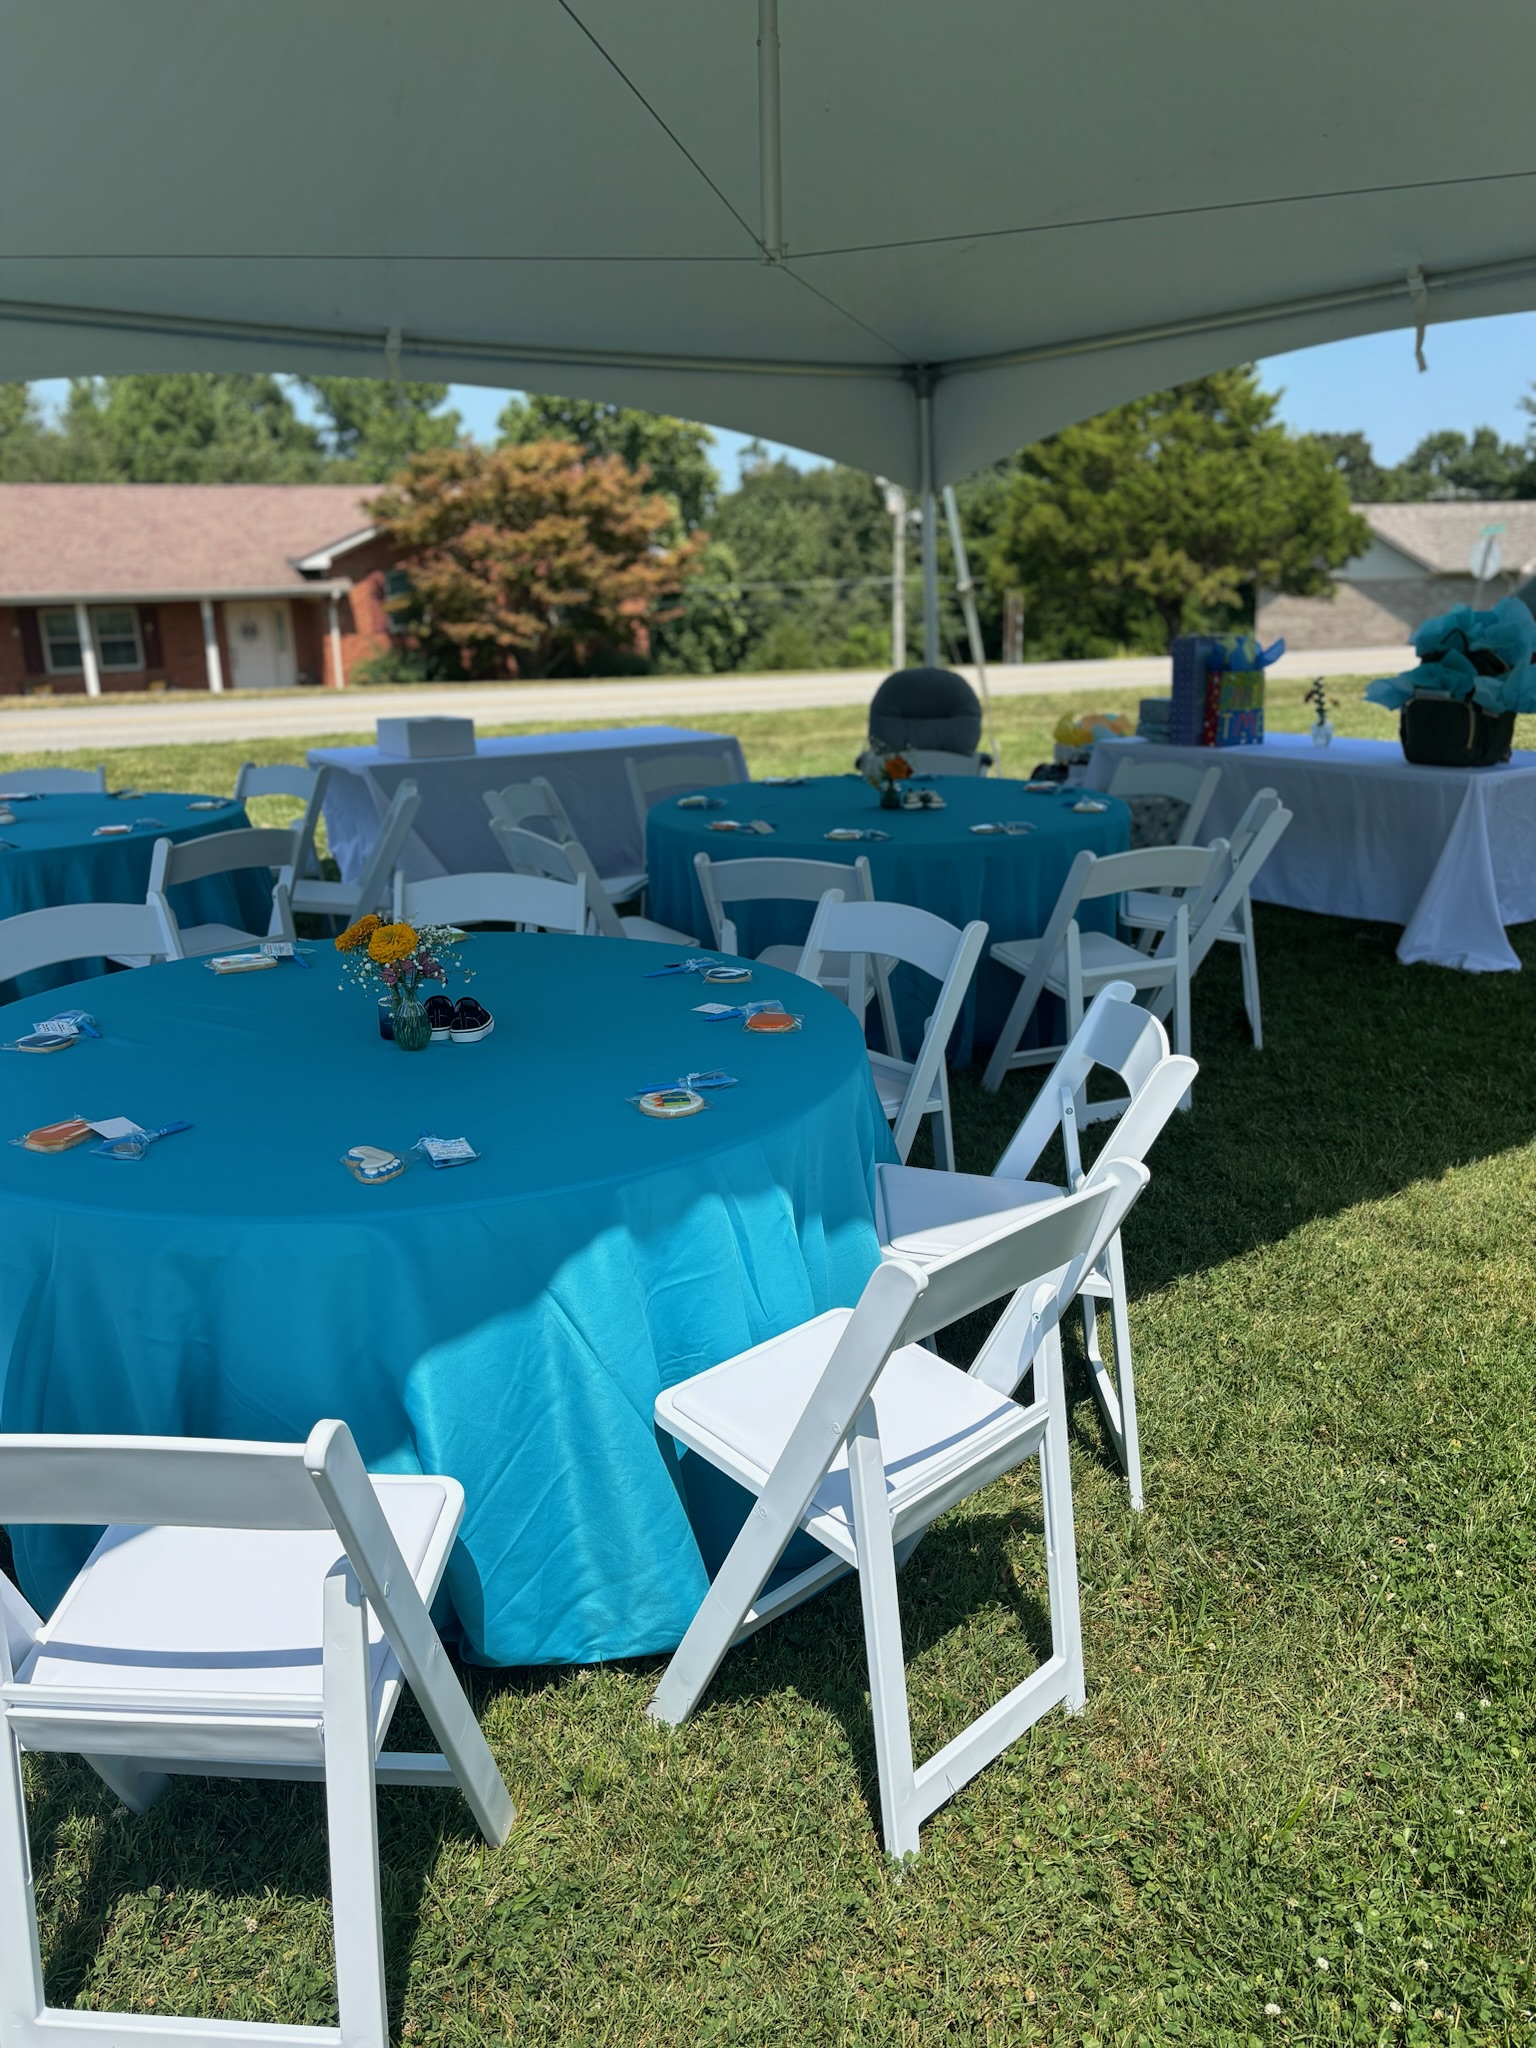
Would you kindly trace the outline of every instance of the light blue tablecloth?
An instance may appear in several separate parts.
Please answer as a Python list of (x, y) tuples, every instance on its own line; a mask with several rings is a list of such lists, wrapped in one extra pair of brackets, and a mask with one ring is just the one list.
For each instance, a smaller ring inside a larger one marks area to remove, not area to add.
[[(0, 846), (0, 917), (68, 902), (144, 902), (155, 840), (164, 836), (180, 841), (249, 825), (243, 806), (230, 803), (215, 811), (191, 811), (188, 804), (209, 800), (195, 795), (154, 792), (125, 800), (97, 794), (49, 794), (13, 804), (15, 823), (0, 826), (0, 839), (11, 842), (10, 850)], [(185, 924), (216, 922), (265, 933), (271, 908), (270, 890), (255, 871), (231, 876), (213, 876), (171, 891), (172, 909)], [(22, 977), (18, 987), (0, 983), (0, 995), (32, 994), (105, 971), (105, 961), (73, 962)], [(134, 829), (126, 835), (95, 838), (97, 826), (128, 823)]]
[[(752, 993), (792, 995), (804, 1031), (768, 1039), (693, 1014), (709, 993), (692, 977), (645, 979), (667, 952), (628, 941), (503, 934), (469, 941), (474, 993), (497, 1017), (487, 1040), (408, 1054), (378, 1037), (374, 1005), (316, 948), (315, 967), (220, 978), (193, 961), (109, 977), (91, 988), (105, 1038), (45, 1059), (2, 1054), (7, 1137), (69, 1114), (194, 1123), (134, 1165), (74, 1152), (43, 1157), (0, 1143), (0, 1425), (8, 1430), (119, 1431), (295, 1441), (323, 1416), (344, 1417), (374, 1469), (449, 1472), (465, 1484), (469, 1506), (447, 1585), (471, 1655), (500, 1665), (621, 1657), (675, 1646), (706, 1586), (700, 1555), (651, 1419), (658, 1390), (858, 1293), (879, 1255), (872, 1217), (872, 1168), (891, 1151), (856, 1025), (835, 998), (766, 970)], [(360, 1187), (339, 1162), (351, 1144), (409, 1148), (423, 1131), (470, 1138), (482, 1159), (436, 1173), (418, 1160), (394, 1183)], [(27, 1595), (48, 1612), (90, 1540), (84, 1531), (17, 1530), (16, 1557)], [(740, 1077), (699, 1116), (671, 1123), (643, 1118), (625, 1097), (711, 1065)]]
[[(921, 906), (959, 926), (979, 917), (989, 925), (989, 944), (1042, 932), (1074, 858), (1084, 847), (1102, 855), (1127, 849), (1130, 812), (1114, 798), (1105, 812), (1073, 811), (1084, 791), (1030, 792), (1019, 780), (948, 777), (915, 784), (943, 794), (944, 811), (882, 811), (875, 789), (858, 777), (816, 778), (796, 787), (753, 784), (717, 790), (728, 806), (724, 811), (680, 810), (672, 800), (653, 807), (648, 820), (649, 915), (673, 928), (705, 935), (710, 932), (692, 860), (700, 850), (716, 861), (767, 855), (848, 863), (867, 855), (877, 897)], [(1018, 978), (985, 958), (949, 1050), (957, 1065), (994, 1042), (1019, 986)], [(813, 906), (790, 904), (741, 905), (735, 916), (742, 951), (753, 957), (766, 946), (804, 941)], [(914, 1051), (933, 1001), (934, 982), (905, 969), (894, 980), (898, 1020), (909, 1056)], [(824, 834), (833, 827), (874, 828), (890, 834), (883, 842), (829, 842)], [(1035, 829), (1024, 837), (975, 835), (973, 823), (1025, 820)], [(726, 817), (775, 825), (772, 836), (711, 831), (712, 822)], [(1084, 905), (1083, 927), (1110, 930), (1113, 906), (1107, 902)]]

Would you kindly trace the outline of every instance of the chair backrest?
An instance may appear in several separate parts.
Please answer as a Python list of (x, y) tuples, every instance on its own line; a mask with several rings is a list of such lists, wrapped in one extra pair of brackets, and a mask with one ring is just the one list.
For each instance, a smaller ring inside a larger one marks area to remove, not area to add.
[(1140, 762), (1123, 757), (1118, 763), (1107, 793), (1121, 799), (1139, 796), (1165, 796), (1183, 802), (1187, 808), (1175, 843), (1181, 847), (1196, 844), (1198, 832), (1221, 780), (1222, 769), (1217, 764), (1204, 769), (1174, 763)]
[(494, 822), (498, 820), (514, 826), (525, 826), (543, 821), (553, 825), (556, 829), (544, 835), (561, 843), (576, 837), (574, 827), (557, 792), (546, 777), (538, 776), (525, 783), (513, 783), (500, 790), (482, 792), (482, 798)]
[(584, 882), (588, 922), (599, 936), (624, 938), (624, 926), (582, 842), (573, 836), (558, 841), (507, 822), (493, 814), (489, 826), (509, 868), (516, 873), (542, 876), (566, 884), (580, 879)]
[[(973, 920), (962, 931), (917, 906), (878, 901), (847, 903), (837, 891), (829, 891), (817, 908), (797, 972), (806, 978), (817, 981), (825, 954), (847, 954), (849, 992), (868, 987), (865, 969), (868, 961), (899, 961), (918, 967), (942, 984), (917, 1055), (911, 1066), (900, 1106), (892, 1125), (892, 1139), (899, 1157), (905, 1159), (942, 1067), (950, 1037), (975, 974), (987, 937), (987, 923)], [(855, 1015), (864, 1014), (854, 1001)]]
[(420, 789), (413, 779), (405, 778), (397, 786), (381, 822), (378, 836), (358, 880), (355, 897), (356, 911), (360, 915), (378, 910), (390, 897), (396, 865), (421, 804)]
[(24, 912), (0, 921), (0, 984), (45, 967), (81, 960), (116, 955), (147, 955), (153, 958), (176, 957), (181, 947), (155, 904), (90, 903), (62, 905)]
[(6, 769), (0, 772), (0, 791), (8, 791), (20, 794), (105, 793), (107, 787), (106, 768), (104, 764), (91, 769), (59, 768)]
[(649, 809), (666, 794), (687, 792), (739, 781), (734, 754), (725, 752), (686, 754), (664, 750), (648, 756), (626, 756), (626, 770), (643, 841)]
[(301, 830), (246, 827), (207, 835), (178, 843), (162, 837), (155, 842), (146, 900), (158, 913), (174, 944), (174, 957), (182, 957), (179, 922), (166, 893), (173, 887), (213, 875), (264, 867), (273, 874), (272, 899), (268, 933), (292, 940), (295, 933), (290, 909)]
[[(1039, 1298), (1040, 1328), (1050, 1327), (1074, 1293), (1114, 1202), (1128, 1208), (1119, 1180), (1112, 1180), (1055, 1204), (1012, 1215), (1000, 1229), (922, 1267), (888, 1253), (869, 1279), (826, 1365), (817, 1388), (786, 1443), (770, 1482), (783, 1512), (802, 1518), (821, 1480), (848, 1437), (892, 1353), (1005, 1296)], [(1145, 1169), (1120, 1167), (1121, 1180), (1145, 1183)]]
[[(1136, 1005), (1133, 984), (1119, 980), (1106, 985), (1092, 1001), (1077, 1031), (1062, 1052), (993, 1171), (999, 1178), (1028, 1180), (1052, 1134), (1062, 1132), (1069, 1187), (1099, 1178), (1111, 1159), (1142, 1160), (1199, 1071), (1196, 1061), (1170, 1053), (1164, 1027), (1149, 1011)], [(1104, 1067), (1119, 1076), (1131, 1098), (1099, 1150), (1094, 1166), (1085, 1176), (1081, 1169), (1076, 1109), (1094, 1067)]]
[(1273, 791), (1257, 792), (1239, 824), (1247, 824), (1250, 812), (1255, 815), (1241, 858), (1224, 854), (1222, 865), (1215, 878), (1216, 886), (1205, 889), (1190, 909), (1189, 967), (1192, 974), (1201, 964), (1294, 816)]
[(290, 796), (307, 805), (314, 793), (316, 783), (322, 771), (295, 763), (263, 765), (246, 762), (239, 768), (234, 793), (235, 799), (240, 802), (250, 797)]
[[(1156, 847), (1102, 857), (1085, 848), (1075, 857), (1038, 945), (1036, 959), (1047, 967), (1060, 953), (1081, 902), (1136, 889), (1155, 890), (1178, 889), (1212, 890), (1228, 858), (1225, 840), (1204, 848)], [(1174, 920), (1160, 937), (1152, 957), (1159, 958), (1176, 950), (1181, 920)]]
[(841, 889), (845, 901), (875, 901), (870, 864), (864, 855), (849, 864), (810, 859), (755, 857), (715, 862), (703, 851), (694, 855), (694, 867), (717, 949), (736, 953), (738, 941), (735, 925), (724, 907), (734, 902), (771, 900), (819, 902), (830, 889)]
[(585, 877), (566, 882), (521, 872), (489, 872), (449, 875), (396, 885), (393, 910), (397, 922), (450, 924), (502, 923), (581, 935), (586, 931), (587, 893)]
[(1275, 789), (1265, 787), (1256, 791), (1228, 836), (1232, 859), (1235, 864), (1245, 859), (1251, 842), (1266, 820), (1282, 803)]

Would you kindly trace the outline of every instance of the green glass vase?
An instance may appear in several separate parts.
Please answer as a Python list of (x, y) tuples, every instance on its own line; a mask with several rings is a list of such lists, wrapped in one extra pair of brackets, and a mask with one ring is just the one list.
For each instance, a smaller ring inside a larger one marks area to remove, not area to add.
[(425, 1049), (431, 1042), (431, 1026), (424, 1007), (413, 992), (396, 990), (392, 998), (393, 1041), (402, 1049), (413, 1052)]

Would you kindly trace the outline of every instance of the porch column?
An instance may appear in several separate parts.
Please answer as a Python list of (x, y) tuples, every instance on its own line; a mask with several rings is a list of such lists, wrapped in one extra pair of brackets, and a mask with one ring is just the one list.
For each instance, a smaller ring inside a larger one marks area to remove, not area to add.
[(224, 689), (224, 679), (218, 641), (216, 617), (212, 601), (205, 597), (200, 600), (200, 608), (203, 632), (206, 671), (209, 690), (213, 693), (222, 693)]
[(346, 687), (339, 608), (337, 597), (333, 593), (328, 599), (328, 639), (331, 663), (331, 688), (342, 689)]
[(85, 603), (77, 601), (74, 607), (86, 694), (91, 697), (99, 697), (101, 693), (100, 677), (88, 611)]

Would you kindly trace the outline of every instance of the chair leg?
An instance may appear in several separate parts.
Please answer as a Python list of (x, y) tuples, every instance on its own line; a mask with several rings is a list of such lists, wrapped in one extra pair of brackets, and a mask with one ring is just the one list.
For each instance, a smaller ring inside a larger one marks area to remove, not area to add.
[(1122, 1241), (1117, 1230), (1107, 1249), (1107, 1265), (1111, 1288), (1111, 1303), (1115, 1372), (1121, 1419), (1122, 1458), (1127, 1476), (1131, 1508), (1139, 1513), (1143, 1508), (1143, 1488), (1139, 1442), (1139, 1430)]
[(941, 1062), (938, 1079), (938, 1089), (942, 1105), (934, 1120), (934, 1149), (936, 1165), (942, 1170), (953, 1173), (957, 1168), (953, 1136), (953, 1127), (946, 1068)]
[(1255, 1049), (1262, 1049), (1263, 1041), (1258, 967), (1251, 898), (1245, 895), (1238, 909), (1239, 947), (1245, 1008)]
[(82, 1758), (127, 1808), (135, 1814), (144, 1814), (169, 1786), (169, 1775), (145, 1769), (138, 1760), (92, 1754)]
[(1062, 1658), (1065, 1666), (1064, 1703), (1068, 1712), (1080, 1712), (1086, 1701), (1073, 1511), (1059, 1325), (1048, 1333), (1036, 1355), (1037, 1386), (1042, 1384), (1050, 1407), (1050, 1420), (1040, 1447), (1042, 1500), (1053, 1654)]
[(5, 1752), (0, 1758), (0, 1889), (0, 2040), (31, 2041), (45, 2006), (33, 1880), (31, 1870), (20, 1746), (8, 1722), (0, 1721), (0, 1738)]
[[(1191, 1049), (1191, 990), (1187, 948), (1180, 948), (1175, 973), (1174, 1026), (1175, 1052), (1189, 1057)], [(1180, 1109), (1186, 1111), (1192, 1108), (1192, 1089), (1186, 1091), (1179, 1105)]]
[(917, 1853), (920, 1846), (920, 1813), (916, 1793), (894, 1552), (886, 1494), (886, 1475), (871, 1404), (866, 1404), (848, 1440), (849, 1473), (881, 1805), (882, 1831), (888, 1855), (898, 1860)]
[(674, 1726), (689, 1717), (703, 1695), (788, 1543), (793, 1526), (766, 1510), (761, 1496), (720, 1568), (670, 1662), (646, 1711), (649, 1717)]
[(992, 1055), (984, 1072), (983, 1085), (985, 1091), (995, 1093), (999, 1089), (1044, 988), (1044, 973), (1032, 972), (1024, 980), (1001, 1030)]
[(335, 1566), (325, 1581), (323, 1675), (325, 1782), (339, 2018), (342, 2048), (389, 2048), (374, 1764), (375, 1740), (366, 1607), (352, 1567), (344, 1562)]

